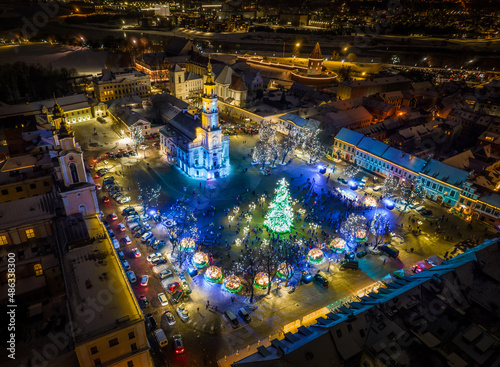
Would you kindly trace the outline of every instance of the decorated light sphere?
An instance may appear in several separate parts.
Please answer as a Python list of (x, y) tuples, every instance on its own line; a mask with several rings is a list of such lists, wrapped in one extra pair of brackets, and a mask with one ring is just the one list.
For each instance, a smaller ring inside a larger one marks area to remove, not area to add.
[(394, 209), (395, 205), (394, 201), (387, 199), (385, 200), (384, 201), (387, 209), (390, 210)]
[(256, 276), (254, 281), (254, 285), (258, 288), (263, 289), (268, 287), (269, 283), (269, 281), (268, 274), (263, 272), (259, 272)]
[(343, 239), (339, 237), (336, 238), (330, 242), (330, 249), (338, 253), (342, 253), (345, 249), (346, 245), (346, 241)]
[(367, 237), (367, 231), (364, 229), (357, 229), (356, 232), (356, 241), (358, 242), (362, 242), (366, 241)]
[(235, 275), (228, 275), (230, 276), (225, 277), (223, 285), (226, 290), (232, 293), (236, 293), (240, 291), (242, 287), (242, 286), (240, 278)]
[(276, 275), (280, 278), (283, 279), (289, 279), (293, 274), (293, 268), (291, 265), (284, 262), (283, 261), (278, 267)]
[(324, 254), (323, 251), (318, 248), (312, 248), (308, 253), (308, 258), (311, 263), (318, 264), (322, 262), (324, 258)]
[(192, 261), (195, 266), (200, 269), (205, 267), (208, 265), (209, 259), (208, 255), (204, 252), (199, 251), (194, 254), (192, 258)]
[(189, 237), (186, 237), (182, 239), (180, 243), (180, 249), (186, 251), (194, 250), (194, 249), (196, 245), (194, 239), (193, 239)]
[(222, 281), (223, 277), (223, 273), (221, 268), (216, 266), (211, 266), (207, 268), (205, 275), (205, 279), (213, 283), (219, 283)]
[(377, 203), (375, 198), (373, 197), (366, 197), (364, 201), (364, 204), (368, 207), (373, 207), (377, 206)]

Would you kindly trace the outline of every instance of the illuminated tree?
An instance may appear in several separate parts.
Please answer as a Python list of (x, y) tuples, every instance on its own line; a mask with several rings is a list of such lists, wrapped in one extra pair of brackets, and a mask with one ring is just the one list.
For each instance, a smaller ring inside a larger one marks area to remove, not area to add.
[(375, 246), (382, 244), (386, 238), (390, 233), (389, 221), (387, 219), (385, 215), (386, 214), (376, 213), (371, 223), (370, 227), (370, 231), (374, 236)]
[(351, 163), (344, 168), (343, 173), (346, 177), (348, 180), (354, 178), (359, 171), (360, 173), (360, 167)]
[(139, 189), (140, 195), (138, 198), (141, 203), (142, 203), (144, 212), (146, 212), (149, 208), (158, 206), (158, 198), (160, 197), (161, 189), (160, 185), (155, 186), (145, 185), (140, 185)]
[(398, 186), (397, 182), (393, 176), (392, 175), (388, 175), (382, 184), (382, 188), (381, 188), (383, 195), (384, 196), (388, 196), (395, 193), (397, 190)]
[(255, 163), (259, 163), (262, 164), (262, 170), (265, 166), (267, 162), (268, 163), (272, 158), (272, 150), (270, 146), (270, 145), (260, 142), (258, 142), (255, 146), (253, 150), (253, 154), (252, 157)]
[(321, 130), (317, 129), (313, 131), (307, 129), (304, 133), (302, 143), (302, 149), (304, 153), (309, 155), (309, 165), (314, 163), (325, 155), (326, 151), (319, 138), (319, 133), (320, 135)]
[(138, 126), (134, 126), (130, 127), (130, 134), (136, 154), (137, 154), (138, 147), (143, 143), (145, 139), (143, 134), (143, 130), (142, 127)]
[(270, 203), (268, 211), (265, 218), (264, 224), (268, 229), (269, 231), (277, 233), (285, 233), (290, 232), (293, 227), (293, 210), (290, 201), (290, 193), (288, 187), (288, 183), (284, 178), (279, 181), (275, 196), (272, 202)]
[(301, 142), (300, 131), (295, 127), (293, 127), (280, 143), (282, 156), (283, 156), (281, 164), (284, 164), (286, 158), (289, 152), (293, 151), (294, 150), (299, 146)]
[(367, 234), (366, 232), (367, 230), (367, 218), (361, 215), (351, 214), (341, 225), (340, 229), (340, 233), (346, 242), (351, 244), (362, 238), (360, 232), (363, 231), (365, 232), (365, 238)]
[(408, 180), (403, 183), (401, 190), (401, 194), (402, 198), (405, 202), (405, 206), (403, 210), (404, 212), (408, 206), (416, 202), (422, 201), (425, 197), (425, 191), (422, 180), (419, 176), (415, 180)]

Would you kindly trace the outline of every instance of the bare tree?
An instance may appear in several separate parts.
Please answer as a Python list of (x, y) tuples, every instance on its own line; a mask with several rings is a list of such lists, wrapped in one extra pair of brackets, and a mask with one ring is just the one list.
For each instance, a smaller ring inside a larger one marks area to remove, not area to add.
[(136, 153), (137, 155), (138, 148), (144, 141), (145, 140), (142, 127), (138, 126), (134, 126), (130, 127), (130, 136), (133, 142), (133, 145)]
[(293, 127), (280, 143), (282, 156), (282, 160), (281, 164), (284, 164), (285, 160), (287, 156), (290, 152), (295, 150), (300, 144), (301, 142), (301, 138), (299, 130), (297, 128)]

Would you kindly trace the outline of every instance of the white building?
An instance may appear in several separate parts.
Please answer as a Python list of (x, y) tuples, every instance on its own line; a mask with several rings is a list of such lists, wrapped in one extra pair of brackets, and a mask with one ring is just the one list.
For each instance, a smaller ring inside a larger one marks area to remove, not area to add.
[(93, 78), (94, 93), (96, 98), (101, 102), (108, 101), (120, 98), (136, 96), (144, 97), (150, 94), (151, 90), (151, 76), (131, 68), (126, 68), (119, 71), (112, 71), (104, 68), (101, 75)]
[(203, 88), (203, 77), (199, 75), (189, 72), (185, 72), (180, 66), (176, 64), (174, 68), (170, 72), (170, 80), (169, 82), (171, 94), (178, 98), (182, 100), (187, 100), (191, 98), (194, 98), (202, 92)]
[(201, 118), (196, 114), (189, 114), (186, 109), (181, 111), (169, 121), (167, 125), (160, 130), (160, 142), (161, 152), (166, 155), (167, 161), (177, 166), (191, 177), (209, 179), (221, 177), (228, 175), (230, 163), (229, 158), (229, 136), (223, 135), (219, 125), (217, 98), (215, 94), (215, 85), (211, 71), (211, 64), (209, 63), (207, 76), (202, 97), (202, 107)]

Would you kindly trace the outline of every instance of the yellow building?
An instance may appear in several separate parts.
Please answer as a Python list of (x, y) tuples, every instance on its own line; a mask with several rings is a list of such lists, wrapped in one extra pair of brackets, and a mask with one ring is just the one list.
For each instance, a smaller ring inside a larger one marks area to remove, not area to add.
[(105, 69), (103, 69), (102, 75), (93, 78), (94, 92), (96, 98), (102, 102), (117, 99), (119, 98), (136, 96), (145, 97), (151, 93), (151, 80), (150, 76), (136, 70), (130, 68), (115, 72)]

